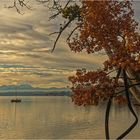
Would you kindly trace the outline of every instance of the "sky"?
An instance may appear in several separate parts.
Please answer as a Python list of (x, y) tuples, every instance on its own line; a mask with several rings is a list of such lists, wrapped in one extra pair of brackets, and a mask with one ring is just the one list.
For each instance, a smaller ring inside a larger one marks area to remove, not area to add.
[[(74, 74), (76, 69), (82, 68), (93, 69), (97, 69), (102, 67), (102, 62), (107, 58), (105, 55), (93, 54), (86, 54), (85, 52), (77, 53), (71, 52), (66, 42), (66, 38), (71, 28), (75, 25), (71, 25), (70, 29), (66, 30), (57, 44), (55, 51), (51, 54), (51, 50), (56, 37), (55, 35), (51, 36), (49, 34), (55, 31), (59, 31), (59, 25), (63, 23), (63, 20), (60, 18), (50, 21), (49, 20), (50, 13), (46, 7), (37, 3), (33, 0), (29, 1), (29, 3), (32, 7), (32, 10), (25, 9), (21, 9), (21, 12), (25, 14), (22, 15), (18, 14), (15, 9), (8, 9), (4, 7), (12, 5), (12, 0), (1, 0), (0, 11), (0, 86), (5, 85), (29, 84), (35, 87), (47, 88), (52, 87), (65, 87), (69, 86), (68, 77), (69, 76)], [(140, 20), (140, 1), (134, 1), (135, 17), (139, 23)]]

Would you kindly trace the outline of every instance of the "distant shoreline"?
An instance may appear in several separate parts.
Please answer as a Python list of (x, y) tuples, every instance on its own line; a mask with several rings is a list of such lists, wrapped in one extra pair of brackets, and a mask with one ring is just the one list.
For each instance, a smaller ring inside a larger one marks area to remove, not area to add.
[[(25, 96), (65, 96), (70, 97), (70, 95), (17, 95), (18, 97)], [(3, 96), (16, 96), (14, 95), (0, 95), (0, 97)]]
[[(23, 91), (19, 91), (21, 92), (17, 92), (16, 95), (19, 96), (70, 96), (71, 94), (71, 92), (69, 91), (43, 91), (45, 92), (39, 91), (27, 91), (29, 92), (25, 91), (27, 92)], [(0, 92), (0, 96), (15, 96), (15, 92), (8, 92), (4, 91), (6, 92)]]

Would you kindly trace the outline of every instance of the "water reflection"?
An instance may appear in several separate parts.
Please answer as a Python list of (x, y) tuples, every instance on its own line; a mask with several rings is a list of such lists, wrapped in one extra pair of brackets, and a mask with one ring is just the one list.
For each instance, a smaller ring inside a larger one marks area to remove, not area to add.
[[(73, 105), (68, 97), (23, 97), (23, 102), (15, 104), (10, 102), (10, 97), (0, 97), (0, 139), (4, 138), (9, 140), (10, 138), (14, 139), (18, 138), (19, 139), (57, 139), (55, 138), (64, 139), (91, 139), (104, 138), (104, 124), (105, 104), (97, 107), (91, 106), (93, 107), (80, 107)], [(123, 107), (113, 106), (111, 112), (110, 123), (111, 135), (113, 139), (120, 134), (124, 130), (133, 122), (133, 117), (129, 112), (127, 107)], [(139, 130), (140, 126), (138, 124), (136, 128), (127, 138), (140, 138)], [(139, 107), (137, 107), (138, 114), (140, 111)]]

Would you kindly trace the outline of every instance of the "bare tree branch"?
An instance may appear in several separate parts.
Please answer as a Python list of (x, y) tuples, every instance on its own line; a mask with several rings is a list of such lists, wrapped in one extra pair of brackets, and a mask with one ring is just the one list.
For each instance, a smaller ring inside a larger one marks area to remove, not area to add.
[(68, 37), (67, 40), (68, 41), (69, 41), (74, 32), (80, 27), (78, 26), (76, 26), (71, 32)]
[(67, 29), (65, 28), (69, 26), (68, 25), (74, 20), (70, 20), (63, 26), (65, 27), (60, 27), (60, 30), (58, 35), (55, 41), (53, 48), (51, 52), (53, 52), (56, 46), (56, 44), (64, 30)]
[[(63, 16), (63, 12), (65, 12), (65, 8), (67, 10), (66, 8), (70, 8), (67, 6), (71, 3), (69, 2), (75, 2), (72, 0), (67, 0), (65, 5), (64, 6), (63, 8), (60, 2), (62, 1), (58, 0), (37, 0), (35, 1), (43, 4), (45, 4), (46, 3), (49, 9), (49, 10), (53, 10), (57, 12), (58, 13), (56, 13), (49, 18), (50, 20), (56, 18), (56, 16), (59, 16), (57, 15), (62, 14), (62, 18)], [(68, 21), (65, 25), (65, 22), (64, 25), (59, 28), (61, 29), (57, 32), (54, 32), (49, 35), (57, 34), (58, 34), (58, 35), (54, 43), (52, 51), (53, 52), (60, 37), (63, 32), (73, 20), (75, 20), (78, 16), (78, 20), (80, 16), (79, 12), (78, 14), (76, 13), (75, 15), (71, 14), (75, 12), (75, 9), (72, 9), (71, 11), (66, 14), (68, 14), (66, 18), (65, 16), (64, 18), (69, 20)], [(21, 14), (25, 14), (23, 13), (22, 13), (20, 8), (23, 8), (24, 7), (28, 9), (32, 9), (31, 8), (28, 4), (29, 1), (23, 0), (13, 0), (13, 4), (12, 6), (8, 6), (8, 8), (15, 8), (18, 13)], [(67, 41), (69, 40), (72, 35), (78, 27), (77, 25), (77, 27), (73, 29), (67, 39)], [(76, 6), (75, 4), (72, 8), (76, 8), (74, 6)], [(50, 3), (51, 5), (49, 8)]]
[(59, 11), (55, 14), (49, 17), (51, 18), (49, 18), (50, 20), (56, 18), (60, 13), (61, 15), (62, 9), (65, 9), (69, 4), (72, 0), (68, 0), (68, 1), (64, 7), (65, 8), (61, 8), (59, 9), (58, 7), (57, 11)]
[(21, 12), (20, 7), (24, 7), (30, 10), (31, 10), (31, 6), (28, 5), (28, 2), (30, 1), (20, 0), (14, 0), (13, 3), (13, 5), (6, 7), (9, 8), (15, 8), (18, 13), (22, 15), (25, 14)]
[(52, 32), (54, 33), (50, 33), (49, 35), (58, 34), (60, 32)]

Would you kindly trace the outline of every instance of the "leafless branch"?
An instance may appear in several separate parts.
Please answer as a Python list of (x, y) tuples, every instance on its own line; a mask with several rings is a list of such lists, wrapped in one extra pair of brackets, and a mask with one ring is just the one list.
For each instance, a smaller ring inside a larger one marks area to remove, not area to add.
[(56, 46), (57, 42), (58, 41), (60, 37), (63, 32), (73, 20), (69, 20), (63, 27), (60, 27), (60, 30), (54, 44), (53, 48), (51, 52), (53, 52)]
[(25, 7), (30, 10), (31, 10), (31, 6), (28, 5), (28, 2), (30, 1), (20, 0), (14, 0), (13, 3), (13, 5), (6, 7), (9, 8), (15, 8), (18, 13), (21, 14), (25, 14), (21, 12), (20, 7)]
[[(57, 8), (57, 11), (59, 11), (55, 14), (49, 17), (51, 18), (49, 18), (50, 20), (56, 18), (60, 13), (61, 15), (62, 9), (65, 9), (69, 4), (72, 0), (68, 0), (68, 1), (64, 7), (64, 8), (59, 7), (61, 8)], [(54, 4), (53, 8), (55, 6)], [(55, 9), (56, 11), (56, 8)]]
[(50, 33), (49, 35), (58, 34), (60, 32), (52, 32), (54, 33)]
[(80, 27), (78, 26), (76, 26), (71, 32), (68, 37), (67, 40), (68, 41), (69, 41), (74, 32)]
[[(38, 2), (44, 4), (46, 3), (49, 9), (49, 10), (53, 10), (57, 12), (57, 13), (51, 16), (50, 19), (53, 19), (60, 14), (61, 14), (64, 9), (67, 8), (70, 3), (71, 2), (75, 2), (72, 0), (67, 0), (66, 4), (65, 4), (63, 8), (60, 2), (62, 1), (58, 0), (35, 0)], [(23, 0), (13, 0), (13, 4), (12, 6), (8, 6), (8, 8), (15, 8), (16, 10), (19, 14), (24, 14), (22, 13), (20, 8), (24, 7), (28, 9), (31, 9), (30, 5), (29, 7), (28, 4), (29, 1)], [(70, 17), (66, 24), (64, 22), (64, 25), (59, 28), (61, 29), (57, 32), (54, 32), (49, 35), (57, 34), (58, 34), (58, 35), (54, 43), (52, 51), (53, 52), (60, 37), (63, 32), (73, 20), (76, 20), (74, 19), (78, 17), (72, 17), (71, 19)], [(67, 39), (68, 41), (74, 32), (78, 27), (78, 26), (75, 28), (74, 28)], [(50, 5), (51, 3), (51, 7)]]

